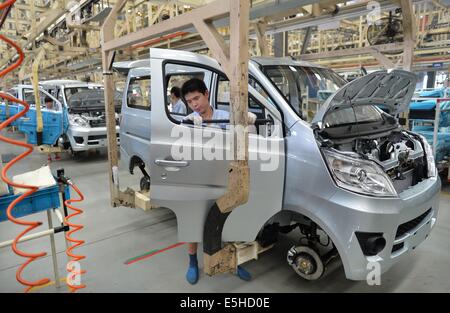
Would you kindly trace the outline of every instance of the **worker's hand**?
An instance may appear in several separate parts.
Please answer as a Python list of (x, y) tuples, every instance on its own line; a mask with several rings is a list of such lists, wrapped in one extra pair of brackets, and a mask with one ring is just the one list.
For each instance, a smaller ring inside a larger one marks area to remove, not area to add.
[(202, 120), (201, 116), (197, 115), (189, 115), (186, 118), (187, 120), (191, 120), (192, 121), (194, 125), (199, 126), (203, 125), (202, 124)]
[(248, 112), (248, 124), (250, 125), (254, 124), (257, 118), (257, 117), (254, 113), (250, 112)]

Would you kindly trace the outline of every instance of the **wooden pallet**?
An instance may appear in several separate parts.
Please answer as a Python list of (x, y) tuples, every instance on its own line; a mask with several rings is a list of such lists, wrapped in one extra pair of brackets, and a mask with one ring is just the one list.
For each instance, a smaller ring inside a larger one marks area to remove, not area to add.
[(266, 247), (262, 247), (257, 241), (252, 241), (254, 242), (234, 243), (233, 244), (236, 249), (236, 255), (237, 265), (239, 265), (247, 262), (251, 260), (257, 260), (259, 254), (264, 252), (270, 249), (275, 245), (273, 244), (272, 244)]

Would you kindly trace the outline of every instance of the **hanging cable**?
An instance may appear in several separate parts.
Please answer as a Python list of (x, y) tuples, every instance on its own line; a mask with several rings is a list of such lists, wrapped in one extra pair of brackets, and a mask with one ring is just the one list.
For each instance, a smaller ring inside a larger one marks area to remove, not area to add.
[[(11, 139), (0, 135), (0, 140), (5, 142), (11, 144), (25, 148), (27, 150), (11, 160), (3, 169), (1, 173), (1, 178), (9, 185), (18, 188), (29, 189), (10, 203), (7, 209), (7, 216), (9, 220), (18, 225), (27, 226), (27, 228), (18, 235), (13, 241), (12, 248), (15, 253), (20, 256), (29, 259), (20, 266), (16, 273), (16, 278), (21, 284), (26, 285), (25, 292), (28, 292), (31, 288), (49, 283), (51, 281), (46, 278), (35, 281), (30, 281), (23, 278), (22, 273), (27, 266), (34, 261), (39, 258), (46, 256), (46, 252), (36, 253), (27, 253), (18, 249), (17, 244), (23, 236), (32, 230), (43, 224), (40, 222), (32, 222), (14, 218), (12, 214), (12, 210), (18, 203), (38, 190), (36, 186), (14, 183), (7, 175), (8, 170), (16, 163), (33, 152), (33, 146), (21, 141)], [(0, 124), (0, 132), (10, 124), (26, 114), (29, 109), (29, 104), (5, 93), (0, 93), (0, 98), (23, 105), (24, 109)], [(16, 50), (19, 57), (13, 64), (0, 72), (0, 77), (2, 77), (20, 66), (24, 59), (24, 55), (22, 50), (16, 43), (4, 36), (0, 34), (0, 40), (5, 42)], [(0, 4), (0, 10), (10, 7), (14, 4), (16, 0), (9, 0)]]
[[(73, 253), (73, 250), (83, 245), (85, 241), (72, 238), (71, 235), (76, 232), (84, 228), (83, 225), (74, 224), (74, 223), (68, 221), (72, 218), (83, 213), (81, 209), (75, 207), (70, 203), (76, 202), (80, 202), (84, 200), (84, 197), (80, 190), (68, 179), (67, 182), (75, 191), (78, 195), (80, 199), (69, 199), (64, 202), (66, 206), (76, 212), (71, 214), (64, 219), (65, 223), (72, 229), (65, 234), (66, 240), (72, 243), (70, 247), (68, 247), (66, 251), (67, 255), (72, 259), (67, 265), (67, 271), (72, 274), (68, 277), (67, 282), (71, 292), (75, 292), (78, 290), (86, 287), (86, 285), (80, 283), (76, 284), (73, 282), (81, 281), (81, 275), (87, 272), (84, 270), (80, 270), (80, 266), (79, 261), (86, 258), (85, 256), (81, 255), (77, 255)], [(78, 276), (78, 280), (76, 279)]]

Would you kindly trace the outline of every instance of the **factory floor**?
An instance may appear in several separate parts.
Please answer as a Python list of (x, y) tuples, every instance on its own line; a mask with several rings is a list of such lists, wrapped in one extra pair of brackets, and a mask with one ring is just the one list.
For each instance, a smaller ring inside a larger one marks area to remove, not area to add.
[[(107, 174), (107, 157), (105, 149), (100, 154), (92, 153), (73, 158), (68, 154), (62, 154), (62, 160), (50, 163), (53, 171), (64, 167), (67, 176), (71, 177), (84, 194), (86, 200), (79, 204), (85, 213), (76, 222), (84, 225), (84, 229), (73, 236), (87, 241), (83, 247), (74, 251), (87, 257), (81, 263), (86, 272), (81, 281), (88, 286), (80, 292), (287, 292), (450, 292), (450, 183), (443, 182), (440, 200), (440, 211), (437, 223), (429, 238), (410, 255), (404, 258), (386, 273), (381, 276), (381, 286), (369, 286), (365, 281), (357, 282), (346, 280), (341, 266), (318, 282), (308, 282), (301, 279), (286, 262), (286, 252), (293, 244), (294, 238), (286, 236), (272, 249), (260, 255), (259, 260), (246, 263), (245, 268), (251, 272), (253, 279), (249, 282), (242, 281), (234, 275), (226, 274), (209, 277), (201, 273), (199, 282), (193, 286), (186, 282), (185, 273), (188, 262), (186, 246), (180, 246), (141, 260), (135, 258), (153, 250), (168, 247), (177, 242), (176, 217), (167, 209), (156, 209), (150, 212), (122, 207), (111, 208), (109, 200), (109, 190)], [(24, 260), (13, 253), (10, 247), (0, 248), (0, 292), (21, 292), (24, 287), (15, 280), (17, 270)], [(48, 255), (27, 267), (23, 276), (31, 281), (47, 277), (53, 280), (52, 258)], [(36, 152), (14, 167), (11, 173), (15, 174), (33, 170), (47, 163), (47, 156)], [(44, 237), (19, 245), (26, 252), (50, 252), (50, 237)], [(55, 234), (60, 277), (66, 276), (65, 267), (67, 260), (63, 233)], [(8, 221), (0, 223), (0, 242), (12, 239), (24, 228)], [(32, 292), (68, 292), (64, 284), (59, 289), (53, 282), (47, 286), (33, 289)], [(121, 171), (121, 185), (138, 185), (138, 178)], [(19, 149), (0, 142), (0, 153), (19, 153)], [(29, 220), (47, 221), (47, 213), (38, 213), (25, 218)], [(135, 259), (133, 264), (125, 265), (126, 260)], [(45, 230), (46, 223), (37, 230)], [(16, 134), (12, 137), (22, 138)]]

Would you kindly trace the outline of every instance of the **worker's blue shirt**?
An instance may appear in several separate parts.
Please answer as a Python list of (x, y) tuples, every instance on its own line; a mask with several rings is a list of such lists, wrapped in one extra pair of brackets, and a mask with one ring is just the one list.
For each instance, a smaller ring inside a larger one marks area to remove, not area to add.
[(172, 109), (172, 113), (176, 113), (183, 114), (185, 115), (187, 112), (186, 106), (180, 98), (175, 105), (174, 105)]

